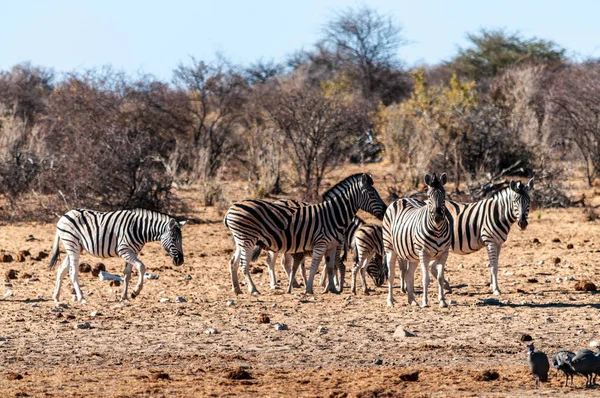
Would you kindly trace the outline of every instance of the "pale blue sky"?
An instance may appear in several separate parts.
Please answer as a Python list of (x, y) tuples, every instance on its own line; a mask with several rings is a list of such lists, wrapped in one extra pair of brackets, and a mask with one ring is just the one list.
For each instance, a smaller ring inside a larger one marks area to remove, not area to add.
[(110, 64), (129, 73), (141, 72), (153, 74), (162, 79), (170, 79), (172, 71), (180, 61), (186, 62), (190, 55), (200, 59), (212, 59), (217, 51), (236, 63), (250, 63), (260, 58), (280, 61), (296, 50), (309, 47), (317, 40), (322, 26), (338, 8), (366, 4), (394, 17), (404, 27), (403, 36), (412, 43), (399, 50), (399, 56), (409, 66), (421, 63), (433, 64), (449, 58), (456, 53), (457, 46), (465, 44), (465, 33), (476, 31), (483, 27), (522, 31), (523, 35), (553, 40), (567, 49), (573, 58), (600, 57), (600, 2), (589, 0), (551, 1), (523, 0), (473, 1), (376, 0), (368, 1), (317, 0), (290, 1), (274, 0), (230, 1), (224, 0), (202, 1), (132, 1), (51, 1), (3, 0), (0, 5), (0, 70), (5, 70), (17, 63), (25, 61), (53, 68), (59, 72)]

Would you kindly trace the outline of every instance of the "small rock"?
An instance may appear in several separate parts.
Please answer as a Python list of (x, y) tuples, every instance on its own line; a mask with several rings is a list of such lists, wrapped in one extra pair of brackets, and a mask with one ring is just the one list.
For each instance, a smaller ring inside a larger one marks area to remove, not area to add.
[(90, 323), (88, 322), (83, 322), (85, 323), (80, 323), (76, 324), (74, 328), (77, 329), (90, 329), (92, 328)]
[(80, 263), (79, 266), (79, 272), (84, 273), (90, 273), (92, 270), (92, 268), (90, 264), (86, 263)]
[(281, 323), (276, 323), (274, 326), (275, 329), (280, 331), (289, 330), (287, 324)]
[(488, 298), (483, 300), (478, 303), (480, 305), (499, 305), (500, 303), (499, 299), (495, 298)]
[(249, 373), (244, 369), (240, 367), (237, 368), (237, 369), (229, 371), (226, 373), (225, 377), (232, 380), (246, 380), (253, 379), (252, 375)]
[(578, 291), (595, 291), (597, 290), (596, 285), (592, 282), (588, 280), (578, 281), (574, 286), (575, 290)]
[(506, 316), (502, 317), (499, 319), (502, 321), (507, 321), (512, 320), (512, 317)]
[(175, 298), (175, 302), (182, 303), (188, 302), (187, 301), (184, 297), (178, 296)]
[(510, 271), (506, 271), (505, 270), (504, 275), (509, 276), (515, 275), (514, 274), (514, 272)]
[(9, 254), (7, 253), (1, 253), (0, 256), (0, 262), (7, 263), (9, 263), (13, 261), (13, 257)]
[(493, 381), (499, 379), (499, 373), (496, 371), (490, 370), (486, 370), (480, 374), (476, 375), (475, 379), (478, 381)]
[(574, 247), (574, 245), (570, 243), (567, 245), (567, 249), (573, 249)]
[(506, 305), (510, 304), (510, 300), (509, 299), (505, 299), (500, 302), (505, 305)]
[(551, 279), (545, 279), (544, 282), (547, 283), (551, 283), (552, 282)]
[(553, 263), (555, 264), (559, 264), (561, 261), (562, 260), (558, 257), (554, 257), (556, 258), (553, 258)]
[(449, 300), (448, 304), (451, 305), (456, 305), (457, 303), (457, 301), (455, 300), (451, 300), (453, 299)]
[(260, 314), (258, 318), (258, 322), (262, 324), (266, 324), (270, 323), (270, 318), (265, 314)]
[(383, 363), (384, 362), (380, 359), (376, 359), (373, 363), (375, 365), (382, 365)]
[(25, 273), (20, 274), (20, 278), (23, 279), (32, 279), (32, 274), (24, 272)]
[(227, 300), (226, 302), (226, 306), (230, 307), (235, 305), (235, 304), (234, 300)]
[(150, 273), (146, 272), (144, 275), (144, 278), (150, 280), (155, 280), (159, 279), (159, 275), (158, 274)]
[(271, 308), (276, 308), (277, 307), (277, 303), (273, 303), (271, 306)]
[(532, 336), (528, 334), (523, 334), (520, 336), (520, 340), (521, 342), (525, 342), (532, 341), (533, 340)]
[(263, 273), (263, 269), (258, 267), (252, 267), (251, 271), (250, 269), (250, 274), (256, 274)]
[(100, 273), (101, 272), (106, 271), (106, 266), (102, 263), (99, 263), (95, 264), (91, 272), (94, 277), (98, 277)]
[(563, 279), (559, 277), (558, 276), (555, 280), (556, 283), (562, 283)]
[(204, 331), (205, 334), (210, 335), (219, 334), (219, 332), (218, 330), (213, 328), (209, 328)]
[(22, 380), (23, 378), (22, 374), (10, 372), (7, 377), (9, 381)]
[(539, 242), (541, 241), (537, 238), (534, 238), (532, 241), (532, 243), (537, 244), (541, 243)]
[(327, 328), (322, 326), (318, 326), (316, 331), (318, 332), (316, 333), (324, 334), (328, 333), (328, 329)]
[(554, 243), (559, 243), (562, 241), (558, 238), (555, 238), (551, 241)]
[(158, 301), (161, 303), (165, 303), (170, 302), (170, 298), (162, 298)]
[(398, 326), (395, 331), (393, 335), (393, 337), (397, 338), (412, 337), (416, 337), (416, 335), (406, 330), (401, 326)]
[(547, 317), (549, 318), (546, 318), (546, 323), (553, 323), (555, 322), (551, 317)]
[(458, 267), (458, 269), (464, 269), (464, 264), (459, 264)]
[(25, 262), (25, 256), (21, 254), (21, 252), (17, 254), (15, 260), (17, 262)]
[(535, 278), (528, 278), (527, 281), (527, 283), (538, 283), (538, 280)]
[(529, 264), (523, 263), (519, 264), (518, 263), (517, 267), (524, 267), (528, 265)]
[(162, 372), (156, 372), (158, 373), (153, 373), (151, 374), (151, 378), (154, 380), (169, 380), (170, 378), (169, 374)]
[(5, 275), (6, 279), (10, 279), (9, 280), (13, 279), (17, 279), (17, 271), (13, 269), (8, 269), (10, 270), (7, 270)]
[(35, 303), (34, 302), (31, 306), (31, 308), (38, 308), (39, 306), (39, 304)]
[(48, 253), (44, 251), (40, 251), (38, 254), (37, 258), (38, 260), (42, 260), (48, 257), (49, 255)]
[(419, 377), (419, 371), (416, 371), (416, 372), (401, 374), (398, 378), (402, 381), (407, 381), (414, 382), (418, 381)]
[(569, 276), (565, 279), (568, 281), (573, 281), (576, 279), (572, 276)]
[(188, 280), (192, 280), (192, 276), (190, 275), (185, 275), (184, 279), (190, 281)]
[(4, 293), (4, 297), (9, 297), (13, 296), (13, 292), (12, 290), (8, 290)]
[(538, 260), (538, 265), (542, 265), (546, 262), (544, 260), (540, 260), (539, 262)]
[(109, 283), (110, 286), (113, 287), (119, 287), (121, 283), (119, 280), (111, 280)]
[(97, 311), (93, 311), (90, 313), (90, 317), (96, 317), (100, 315), (102, 315)]
[(589, 344), (589, 346), (594, 348), (599, 346), (599, 345), (598, 341), (594, 340), (592, 340)]

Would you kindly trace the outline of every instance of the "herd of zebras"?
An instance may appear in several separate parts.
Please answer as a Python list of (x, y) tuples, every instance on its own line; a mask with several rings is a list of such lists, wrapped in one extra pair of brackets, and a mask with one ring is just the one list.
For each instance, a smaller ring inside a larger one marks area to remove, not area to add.
[[(288, 293), (296, 286), (295, 275), (300, 266), (306, 293), (312, 294), (314, 277), (322, 259), (327, 258), (321, 282), (326, 291), (339, 292), (343, 289), (345, 269), (343, 261), (349, 252), (353, 253), (352, 292), (356, 292), (356, 274), (360, 273), (364, 292), (368, 293), (365, 274), (369, 274), (378, 287), (388, 281), (388, 307), (395, 302), (392, 289), (395, 278), (395, 263), (399, 264), (402, 291), (406, 292), (409, 304), (416, 304), (414, 293), (414, 274), (418, 261), (421, 265), (423, 289), (422, 306), (428, 306), (427, 292), (430, 272), (438, 282), (438, 298), (441, 306), (447, 306), (443, 293), (449, 286), (444, 277), (444, 266), (449, 253), (468, 254), (485, 247), (488, 251), (492, 291), (500, 295), (497, 277), (499, 255), (502, 244), (506, 241), (511, 225), (516, 222), (520, 230), (526, 229), (533, 179), (526, 184), (511, 180), (509, 186), (487, 199), (467, 204), (447, 200), (444, 186), (447, 181), (446, 175), (426, 174), (424, 180), (428, 188), (426, 201), (409, 198), (398, 199), (386, 207), (368, 174), (355, 174), (344, 179), (326, 192), (321, 203), (311, 204), (289, 200), (245, 200), (230, 206), (223, 223), (230, 229), (236, 248), (228, 267), (234, 292), (241, 293), (238, 277), (238, 266), (242, 270), (250, 293), (257, 294), (258, 290), (252, 280), (249, 267), (263, 249), (267, 251), (270, 287), (277, 288), (274, 266), (278, 254), (284, 254), (284, 267), (288, 276)], [(67, 253), (58, 271), (53, 299), (58, 302), (62, 280), (69, 270), (77, 300), (84, 301), (78, 281), (79, 254), (84, 250), (96, 257), (121, 257), (126, 261), (122, 299), (126, 299), (133, 266), (138, 270), (138, 282), (131, 294), (132, 299), (138, 296), (143, 286), (145, 266), (137, 256), (146, 242), (160, 241), (176, 266), (184, 262), (181, 229), (185, 223), (165, 214), (141, 209), (110, 212), (99, 212), (88, 210), (71, 210), (59, 219), (49, 268), (56, 266), (60, 256), (60, 241)], [(368, 224), (356, 216), (359, 208), (382, 220), (382, 226)], [(307, 276), (304, 266), (304, 257), (308, 254), (311, 260)]]

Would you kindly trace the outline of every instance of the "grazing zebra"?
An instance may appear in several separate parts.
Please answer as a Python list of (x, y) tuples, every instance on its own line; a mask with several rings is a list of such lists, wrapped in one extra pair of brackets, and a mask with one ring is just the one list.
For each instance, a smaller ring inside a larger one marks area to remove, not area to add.
[(352, 270), (352, 285), (351, 292), (356, 295), (356, 273), (360, 270), (363, 289), (364, 294), (368, 294), (368, 289), (366, 284), (365, 273), (369, 274), (373, 280), (374, 284), (378, 287), (384, 283), (388, 275), (388, 270), (386, 265), (383, 261), (383, 248), (382, 227), (374, 224), (363, 224), (354, 234), (351, 244), (354, 256), (354, 266)]
[(388, 270), (388, 296), (387, 303), (390, 307), (395, 302), (392, 291), (396, 258), (408, 262), (407, 288), (409, 304), (416, 304), (414, 297), (414, 273), (417, 261), (420, 261), (423, 277), (423, 297), (422, 302), (424, 307), (428, 306), (428, 299), (427, 295), (429, 280), (428, 264), (432, 260), (436, 261), (438, 273), (438, 294), (441, 307), (446, 307), (443, 285), (443, 271), (450, 244), (450, 234), (445, 203), (445, 191), (443, 185), (448, 181), (444, 172), (439, 178), (436, 174), (431, 175), (425, 174), (425, 183), (428, 187), (428, 199), (425, 206), (421, 206), (417, 201), (407, 198), (397, 200), (388, 207), (383, 222), (383, 242)]
[[(511, 226), (516, 222), (519, 229), (523, 231), (527, 228), (530, 203), (530, 192), (535, 184), (533, 178), (526, 184), (511, 179), (509, 186), (499, 191), (490, 198), (467, 204), (450, 201), (446, 201), (451, 235), (451, 243), (450, 252), (462, 255), (473, 253), (485, 247), (487, 249), (491, 278), (490, 288), (495, 295), (501, 294), (499, 289), (497, 276), (498, 270), (498, 260), (502, 246), (507, 239)], [(402, 286), (404, 287), (405, 282), (403, 277), (406, 271), (405, 267), (401, 272)], [(431, 273), (436, 276), (436, 271), (432, 264)]]
[(145, 266), (137, 256), (147, 242), (160, 241), (176, 266), (183, 264), (184, 260), (181, 229), (186, 223), (177, 221), (172, 217), (156, 212), (143, 209), (125, 210), (110, 212), (101, 212), (77, 209), (69, 211), (59, 219), (52, 249), (52, 257), (48, 268), (53, 269), (60, 257), (60, 241), (66, 250), (66, 256), (58, 271), (53, 298), (58, 304), (62, 280), (70, 267), (71, 278), (78, 302), (85, 302), (78, 281), (78, 266), (80, 253), (84, 250), (94, 256), (103, 258), (120, 256), (126, 261), (124, 277), (124, 286), (121, 299), (126, 300), (133, 265), (137, 268), (139, 277), (138, 282), (130, 297), (135, 298), (142, 291)]
[[(250, 293), (257, 294), (258, 292), (252, 280), (248, 269), (254, 247), (258, 245), (274, 252), (292, 254), (312, 251), (312, 259), (309, 277), (306, 286), (306, 292), (312, 295), (314, 275), (324, 255), (328, 253), (330, 257), (328, 271), (332, 273), (335, 253), (343, 241), (345, 232), (351, 220), (360, 208), (380, 218), (384, 215), (385, 205), (374, 187), (372, 178), (366, 174), (357, 174), (348, 177), (334, 186), (324, 195), (325, 201), (318, 204), (291, 208), (285, 205), (263, 200), (247, 200), (232, 205), (224, 218), (225, 225), (231, 230), (236, 246), (236, 250), (230, 262), (231, 278), (234, 292), (241, 293), (236, 271), (241, 260), (241, 267), (246, 279)], [(294, 279), (297, 264), (295, 263), (290, 276), (290, 280)]]

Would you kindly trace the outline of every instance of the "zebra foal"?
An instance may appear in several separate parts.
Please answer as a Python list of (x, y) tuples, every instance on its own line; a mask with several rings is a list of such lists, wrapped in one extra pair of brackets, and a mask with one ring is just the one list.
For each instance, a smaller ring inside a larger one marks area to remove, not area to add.
[(237, 268), (240, 263), (251, 294), (259, 293), (250, 276), (249, 267), (253, 250), (258, 245), (276, 253), (294, 254), (294, 266), (291, 272), (290, 281), (294, 279), (298, 264), (296, 260), (297, 255), (312, 251), (312, 259), (309, 276), (306, 285), (306, 293), (312, 294), (314, 277), (316, 270), (325, 254), (329, 255), (328, 271), (332, 273), (334, 264), (336, 251), (343, 241), (346, 229), (360, 208), (382, 219), (386, 207), (373, 185), (373, 179), (368, 174), (355, 174), (343, 180), (326, 192), (322, 203), (294, 208), (285, 205), (263, 200), (247, 200), (232, 205), (224, 218), (224, 224), (231, 230), (236, 246), (236, 250), (230, 262), (230, 272), (234, 292), (241, 293), (237, 276)]
[(368, 290), (365, 277), (368, 273), (377, 287), (383, 285), (388, 276), (388, 270), (386, 265), (383, 261), (383, 246), (382, 227), (374, 224), (368, 224), (364, 223), (357, 229), (353, 235), (350, 246), (353, 252), (354, 265), (352, 271), (352, 281), (351, 290), (353, 294), (356, 294), (356, 274), (360, 271), (362, 285), (364, 294), (368, 294)]
[(53, 244), (52, 253), (49, 270), (55, 266), (60, 256), (60, 243), (62, 242), (66, 252), (66, 256), (58, 270), (53, 298), (58, 304), (62, 280), (70, 268), (71, 279), (78, 301), (85, 302), (78, 282), (79, 262), (80, 253), (84, 250), (93, 256), (103, 258), (121, 256), (126, 262), (124, 276), (124, 284), (121, 300), (126, 300), (133, 265), (138, 269), (138, 282), (131, 295), (132, 299), (138, 296), (143, 287), (143, 280), (145, 272), (145, 266), (137, 256), (147, 242), (160, 241), (176, 266), (183, 264), (184, 260), (181, 229), (186, 222), (179, 222), (170, 216), (156, 212), (143, 209), (125, 210), (110, 212), (100, 212), (82, 209), (69, 211), (59, 219)]
[(428, 189), (428, 199), (425, 206), (420, 206), (417, 200), (406, 198), (397, 200), (388, 207), (382, 224), (385, 258), (388, 268), (388, 293), (387, 304), (391, 307), (395, 301), (392, 290), (394, 279), (395, 262), (397, 258), (408, 263), (407, 289), (409, 305), (417, 304), (414, 298), (414, 271), (419, 260), (423, 276), (423, 294), (422, 303), (423, 307), (428, 306), (428, 291), (429, 277), (428, 266), (430, 261), (434, 260), (437, 266), (438, 294), (440, 306), (446, 307), (443, 285), (443, 271), (450, 244), (450, 234), (445, 203), (445, 191), (443, 186), (448, 181), (444, 172), (441, 176), (426, 174), (424, 179)]

